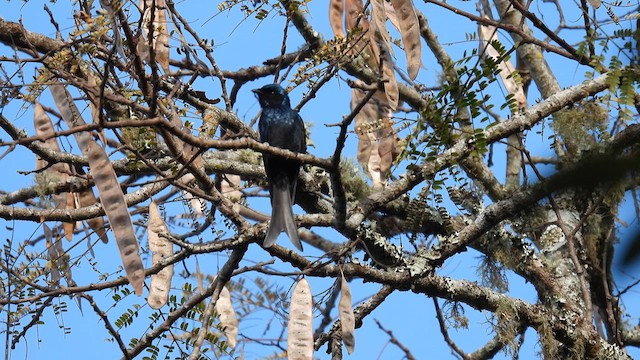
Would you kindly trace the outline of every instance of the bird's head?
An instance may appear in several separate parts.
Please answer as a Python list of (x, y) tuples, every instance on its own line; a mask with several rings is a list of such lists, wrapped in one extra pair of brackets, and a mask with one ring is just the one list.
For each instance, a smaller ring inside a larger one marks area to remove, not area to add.
[(290, 101), (286, 90), (277, 84), (269, 84), (260, 88), (251, 90), (255, 93), (262, 108), (269, 107), (290, 106)]

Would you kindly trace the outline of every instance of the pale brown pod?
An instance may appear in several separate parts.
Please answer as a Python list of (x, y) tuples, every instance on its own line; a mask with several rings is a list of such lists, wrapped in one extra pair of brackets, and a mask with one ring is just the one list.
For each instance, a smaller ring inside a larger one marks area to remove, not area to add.
[(407, 64), (407, 72), (412, 81), (416, 78), (422, 63), (421, 60), (421, 43), (420, 28), (416, 12), (412, 0), (390, 0), (395, 11), (396, 21), (399, 27), (398, 29), (401, 34), (405, 52)]
[(385, 80), (384, 87), (386, 98), (387, 103), (389, 107), (393, 111), (396, 109), (399, 101), (399, 91), (397, 81), (395, 75), (393, 61), (388, 51), (383, 51), (381, 54), (383, 61), (383, 80)]
[[(397, 138), (393, 129), (392, 112), (390, 108), (387, 104), (386, 94), (382, 92), (376, 92), (372, 98), (368, 101), (356, 116), (355, 121), (355, 131), (358, 137), (357, 159), (372, 179), (374, 188), (379, 189), (383, 187), (392, 164), (397, 154)], [(365, 94), (361, 89), (352, 89), (351, 108), (352, 110), (365, 98)]]
[[(167, 239), (158, 234), (169, 232), (166, 225), (161, 217), (155, 202), (151, 201), (149, 208), (148, 239), (149, 249), (152, 254), (152, 265), (155, 265), (173, 254), (173, 244)], [(151, 276), (151, 281), (149, 289), (149, 295), (147, 301), (150, 306), (155, 309), (159, 309), (167, 303), (173, 275), (173, 264), (168, 264), (157, 273)]]
[(384, 1), (385, 11), (385, 13), (388, 19), (396, 29), (398, 29), (399, 32), (400, 27), (396, 14), (395, 10), (391, 2)]
[(398, 154), (397, 149), (397, 137), (393, 125), (393, 111), (389, 106), (385, 106), (385, 99), (377, 93), (372, 100), (376, 100), (377, 108), (377, 117), (379, 121), (375, 132), (375, 136), (378, 141), (378, 145), (377, 149), (379, 157), (379, 171), (382, 180), (385, 182), (390, 172), (393, 162)]
[[(379, 166), (378, 143), (375, 134), (375, 129), (372, 129), (372, 124), (378, 117), (377, 108), (373, 102), (369, 100), (355, 117), (355, 131), (358, 137), (357, 156), (358, 162), (362, 165), (372, 178), (375, 187), (382, 183), (382, 177), (379, 171)], [(353, 88), (351, 98), (351, 108), (352, 110), (365, 98), (365, 94), (361, 89)]]
[[(50, 150), (57, 151), (61, 151), (55, 136), (55, 132), (53, 123), (40, 103), (36, 102), (34, 105), (34, 126), (37, 136), (44, 139), (42, 142), (43, 146)], [(68, 174), (68, 164), (64, 163), (57, 163), (50, 166), (61, 174)], [(43, 163), (37, 166), (37, 169), (40, 169), (47, 165)], [(42, 160), (38, 157), (38, 161), (45, 162)]]
[(356, 54), (363, 51), (366, 54), (365, 59), (372, 68), (377, 68), (379, 63), (380, 51), (374, 33), (370, 28), (369, 22), (367, 18), (364, 14), (364, 5), (362, 0), (345, 0), (344, 6), (346, 30), (351, 31), (357, 28), (361, 29), (361, 32), (354, 35), (353, 41), (355, 41), (349, 53)]
[(197, 281), (197, 285), (196, 289), (199, 294), (204, 294), (205, 289), (204, 288), (204, 279), (205, 275), (201, 272), (199, 265), (199, 260), (198, 262), (196, 258), (196, 267), (195, 276)]
[[(105, 223), (102, 215), (94, 218), (88, 219), (86, 220), (90, 227), (101, 240), (104, 244), (108, 243), (108, 237), (105, 228)], [(91, 206), (97, 203), (98, 199), (96, 197), (91, 187), (80, 192), (78, 195), (80, 207), (86, 207)]]
[[(74, 136), (82, 152), (87, 158), (90, 169), (90, 173), (98, 190), (100, 199), (114, 234), (120, 253), (127, 277), (137, 295), (142, 295), (144, 280), (144, 267), (138, 251), (139, 246), (125, 199), (114, 169), (105, 151), (95, 142), (90, 133), (86, 132), (75, 132)], [(63, 118), (70, 128), (86, 125), (71, 96), (65, 87), (56, 80), (52, 80), (53, 84), (49, 87), (56, 105), (60, 111)]]
[(241, 178), (239, 175), (231, 174), (225, 174), (221, 182), (220, 186), (220, 190), (221, 194), (230, 200), (235, 203), (240, 201), (243, 196), (242, 190), (238, 190), (242, 188)]
[[(527, 107), (527, 100), (522, 85), (517, 82), (513, 75), (516, 70), (510, 59), (504, 59), (496, 64), (500, 70), (499, 74), (500, 78), (508, 93), (514, 96), (514, 98), (517, 102), (518, 108), (523, 109)], [(499, 41), (496, 27), (485, 25), (479, 25), (479, 29), (480, 53), (483, 58), (491, 57), (497, 61), (500, 57), (500, 54), (492, 44), (495, 41)]]
[(57, 248), (54, 243), (53, 234), (52, 230), (45, 223), (41, 223), (44, 231), (44, 236), (46, 241), (47, 255), (47, 259), (49, 263), (50, 269), (51, 283), (55, 285), (59, 285), (60, 273), (58, 269), (56, 264), (58, 259), (60, 255)]
[(595, 9), (598, 9), (601, 5), (601, 0), (588, 0), (589, 4)]
[[(40, 103), (36, 102), (34, 105), (34, 126), (37, 136), (43, 139), (42, 143), (44, 147), (50, 150), (59, 152), (60, 148), (55, 136), (55, 132), (53, 123)], [(45, 169), (44, 172), (49, 180), (53, 182), (58, 182), (67, 181), (70, 177), (70, 168), (68, 164), (59, 162), (53, 164)], [(53, 196), (53, 201), (57, 209), (72, 209), (76, 208), (73, 193), (62, 192)], [(63, 229), (67, 241), (72, 239), (75, 226), (75, 222), (64, 222)], [(47, 162), (38, 157), (36, 159), (36, 169), (39, 170), (44, 168), (48, 165)]]
[[(191, 213), (190, 215), (194, 217), (201, 217), (205, 216), (204, 212), (205, 208), (203, 206), (202, 199), (194, 196), (191, 192), (185, 190), (181, 190), (185, 198), (189, 203)], [(195, 178), (193, 174), (187, 173), (178, 179), (178, 182), (186, 186), (195, 186)]]
[(42, 223), (46, 242), (48, 266), (50, 267), (51, 282), (59, 287), (59, 282), (62, 274), (65, 278), (68, 286), (75, 286), (75, 282), (72, 278), (71, 268), (69, 260), (70, 258), (63, 248), (61, 238), (57, 236), (54, 238), (52, 230), (44, 223)]
[(374, 35), (373, 39), (377, 45), (377, 51), (376, 56), (380, 57), (379, 61), (382, 61), (383, 76), (385, 93), (389, 107), (393, 110), (396, 109), (399, 99), (399, 92), (394, 70), (394, 62), (392, 57), (391, 42), (391, 38), (386, 27), (386, 20), (387, 18), (384, 4), (384, 0), (372, 0), (372, 15), (371, 30)]
[[(147, 50), (149, 46), (140, 45), (141, 42), (148, 43), (150, 32), (152, 33), (151, 49), (154, 53), (155, 61), (161, 66), (165, 73), (169, 73), (169, 39), (168, 26), (166, 12), (166, 6), (164, 0), (140, 0), (139, 7), (143, 12), (143, 16), (141, 26), (144, 36), (138, 42), (138, 50), (145, 61), (149, 64), (151, 57)], [(153, 11), (153, 23), (151, 23), (152, 15)]]
[(342, 37), (345, 35), (344, 30), (343, 20), (344, 6), (344, 0), (330, 0), (329, 9), (329, 21), (332, 29), (336, 37)]
[(347, 349), (349, 355), (355, 350), (355, 319), (352, 304), (352, 298), (350, 289), (348, 283), (342, 274), (341, 285), (341, 293), (338, 307), (342, 333), (342, 340)]
[(219, 296), (219, 298), (215, 305), (223, 331), (227, 339), (227, 343), (231, 348), (235, 348), (238, 334), (238, 319), (235, 311), (232, 305), (230, 293), (226, 287), (223, 287)]
[[(63, 229), (65, 237), (68, 241), (72, 240), (74, 231), (76, 227), (76, 222), (63, 222)], [(75, 193), (71, 192), (65, 193), (66, 197), (64, 209), (67, 210), (71, 210), (76, 208), (76, 200)]]
[(346, 30), (352, 30), (357, 26), (361, 27), (364, 31), (368, 31), (368, 23), (363, 15), (364, 11), (364, 6), (362, 0), (344, 0), (344, 6), (345, 18)]
[(292, 295), (289, 316), (288, 331), (287, 352), (288, 360), (313, 360), (313, 329), (312, 300), (311, 289), (306, 279), (302, 278), (297, 283)]
[(386, 28), (386, 23), (387, 17), (384, 4), (386, 0), (371, 0), (372, 11), (371, 16), (371, 27), (377, 34), (380, 47), (384, 47), (390, 49), (391, 39), (390, 35)]

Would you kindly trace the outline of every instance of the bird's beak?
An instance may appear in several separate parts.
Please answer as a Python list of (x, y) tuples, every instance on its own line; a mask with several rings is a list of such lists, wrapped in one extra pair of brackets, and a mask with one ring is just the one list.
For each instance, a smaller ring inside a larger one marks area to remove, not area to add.
[(261, 89), (252, 89), (251, 91), (258, 95), (262, 93)]

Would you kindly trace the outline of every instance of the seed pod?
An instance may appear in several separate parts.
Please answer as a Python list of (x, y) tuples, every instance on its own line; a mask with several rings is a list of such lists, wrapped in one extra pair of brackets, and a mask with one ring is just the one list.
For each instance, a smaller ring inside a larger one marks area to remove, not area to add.
[(338, 307), (342, 331), (342, 338), (343, 342), (346, 347), (349, 355), (355, 350), (355, 319), (352, 304), (352, 298), (350, 289), (344, 275), (342, 275), (341, 288), (341, 294)]
[(231, 302), (230, 291), (225, 287), (223, 287), (219, 296), (219, 298), (215, 305), (223, 331), (227, 339), (227, 342), (231, 348), (235, 348), (238, 331), (238, 319)]
[[(138, 251), (139, 246), (125, 199), (113, 166), (103, 148), (98, 145), (89, 132), (75, 132), (74, 135), (79, 147), (88, 160), (91, 175), (98, 190), (100, 199), (108, 219), (121, 255), (123, 265), (129, 281), (137, 295), (142, 295), (145, 275), (143, 265)], [(57, 107), (68, 126), (72, 129), (86, 124), (73, 100), (71, 95), (62, 83), (57, 80), (52, 80), (53, 84), (49, 88)]]
[[(152, 60), (149, 51), (153, 51), (155, 60), (161, 66), (165, 73), (169, 73), (169, 39), (168, 24), (166, 14), (166, 8), (164, 0), (141, 0), (139, 4), (140, 8), (143, 12), (143, 17), (141, 25), (143, 36), (138, 42), (138, 51), (140, 56), (148, 63)], [(149, 36), (152, 36), (151, 45), (149, 50), (148, 43)], [(153, 17), (153, 23), (151, 20)]]
[[(44, 138), (42, 146), (50, 150), (59, 152), (61, 151), (56, 137), (53, 123), (40, 103), (36, 102), (34, 105), (34, 126), (37, 136)], [(71, 170), (68, 164), (59, 162), (47, 167), (48, 163), (39, 157), (36, 157), (36, 169), (39, 170), (45, 168), (44, 172), (48, 180), (55, 182), (62, 182), (67, 181), (70, 177)], [(75, 209), (75, 196), (71, 193), (63, 192), (52, 196), (56, 208), (61, 209)], [(72, 240), (74, 229), (75, 231), (75, 222), (63, 222), (63, 230), (67, 240)]]
[[(152, 264), (155, 265), (173, 254), (173, 244), (164, 237), (159, 236), (159, 234), (168, 231), (166, 225), (162, 219), (158, 210), (157, 206), (154, 201), (150, 202), (149, 209), (148, 240), (149, 245), (149, 249), (152, 253)], [(173, 274), (173, 265), (171, 264), (166, 266), (156, 274), (152, 275), (147, 302), (153, 309), (159, 309), (167, 303)]]
[(343, 0), (330, 0), (329, 15), (329, 21), (335, 36), (338, 37), (342, 37), (345, 35), (344, 32), (343, 19), (344, 5)]
[(288, 329), (288, 346), (287, 348), (288, 360), (313, 360), (313, 333), (312, 298), (310, 286), (305, 278), (302, 278), (295, 287), (291, 299)]
[(394, 9), (397, 20), (403, 43), (407, 62), (407, 72), (412, 81), (416, 78), (421, 65), (421, 43), (420, 28), (416, 12), (412, 0), (392, 0), (391, 2)]

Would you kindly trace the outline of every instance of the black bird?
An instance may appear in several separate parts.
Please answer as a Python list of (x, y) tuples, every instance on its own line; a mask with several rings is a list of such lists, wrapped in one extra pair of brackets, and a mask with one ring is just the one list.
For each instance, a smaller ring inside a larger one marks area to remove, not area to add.
[[(306, 153), (306, 135), (303, 121), (297, 112), (291, 108), (287, 92), (279, 84), (268, 84), (261, 88), (252, 90), (257, 95), (262, 111), (259, 121), (260, 140), (272, 146), (281, 148), (300, 153)], [(296, 191), (296, 186), (301, 164), (297, 161), (263, 153), (263, 161), (269, 185), (272, 209), (272, 214), (267, 234), (263, 244), (264, 247), (269, 247), (275, 243), (280, 233), (285, 231), (290, 240), (299, 250), (303, 249), (297, 230), (292, 208)]]

